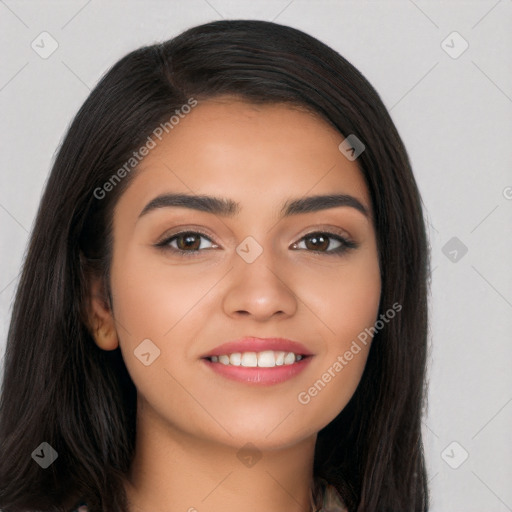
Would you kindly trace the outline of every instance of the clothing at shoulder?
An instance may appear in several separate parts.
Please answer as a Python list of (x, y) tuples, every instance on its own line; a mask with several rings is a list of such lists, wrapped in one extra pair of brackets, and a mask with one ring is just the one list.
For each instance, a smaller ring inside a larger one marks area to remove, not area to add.
[[(312, 506), (314, 512), (349, 512), (336, 488), (325, 480), (321, 478), (315, 478), (315, 488), (312, 497)], [(72, 512), (89, 512), (89, 507), (85, 504), (81, 504), (78, 508), (73, 510)]]
[(314, 481), (315, 482), (314, 491), (312, 497), (312, 507), (314, 512), (349, 512), (345, 505), (342, 498), (336, 488), (332, 485), (328, 483), (325, 479), (316, 477)]

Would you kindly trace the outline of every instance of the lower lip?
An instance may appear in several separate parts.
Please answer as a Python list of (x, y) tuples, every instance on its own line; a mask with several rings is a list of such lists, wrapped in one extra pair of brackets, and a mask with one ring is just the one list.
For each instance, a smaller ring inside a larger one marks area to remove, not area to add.
[(217, 362), (215, 363), (207, 359), (203, 359), (204, 363), (215, 372), (226, 378), (240, 382), (253, 385), (267, 386), (280, 383), (289, 380), (304, 370), (310, 363), (312, 356), (308, 356), (290, 365), (284, 365), (267, 368), (263, 367), (248, 367), (227, 365)]

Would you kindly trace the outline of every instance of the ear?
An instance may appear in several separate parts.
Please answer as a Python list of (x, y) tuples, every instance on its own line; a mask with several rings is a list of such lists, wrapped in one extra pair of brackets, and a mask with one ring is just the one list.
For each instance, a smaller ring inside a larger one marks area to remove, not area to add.
[(95, 277), (90, 280), (89, 286), (90, 294), (88, 298), (88, 309), (89, 325), (93, 336), (97, 345), (102, 349), (107, 351), (116, 349), (119, 345), (117, 333), (111, 305), (106, 292), (103, 280), (97, 277)]

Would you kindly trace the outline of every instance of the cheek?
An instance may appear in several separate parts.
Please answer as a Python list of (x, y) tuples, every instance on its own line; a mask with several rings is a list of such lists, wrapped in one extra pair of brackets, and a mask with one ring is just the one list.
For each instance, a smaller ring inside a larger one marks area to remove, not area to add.
[(341, 279), (340, 285), (332, 302), (330, 310), (333, 330), (336, 334), (337, 341), (335, 345), (341, 350), (346, 350), (351, 341), (367, 328), (374, 325), (378, 314), (381, 291), (380, 275), (377, 267), (367, 266), (359, 268), (355, 268), (346, 276)]
[[(187, 389), (193, 389), (193, 378), (188, 363), (194, 363), (190, 341), (194, 336), (196, 327), (201, 321), (201, 313), (210, 298), (208, 292), (219, 278), (210, 270), (199, 271), (197, 265), (168, 265), (162, 259), (157, 263), (139, 248), (114, 254), (111, 274), (113, 298), (120, 346), (127, 369), (140, 395), (145, 398), (160, 415), (176, 416), (178, 411), (195, 407), (189, 395), (179, 383)], [(138, 356), (150, 352), (150, 364), (145, 365)], [(194, 411), (204, 423), (202, 411)]]
[(299, 296), (314, 314), (317, 325), (321, 327), (321, 331), (329, 351), (333, 349), (344, 350), (359, 333), (368, 327), (373, 326), (377, 317), (381, 293), (381, 282), (379, 266), (376, 251), (370, 249), (358, 253), (353, 253), (346, 258), (341, 257), (339, 265), (309, 267), (301, 271), (295, 282), (297, 292)]
[(170, 331), (195, 308), (200, 307), (200, 301), (209, 291), (217, 278), (210, 269), (201, 271), (197, 265), (168, 265), (164, 259), (155, 264), (155, 258), (149, 258), (147, 254), (139, 249), (126, 253), (113, 263), (112, 281), (116, 318), (125, 329), (121, 332), (127, 334), (132, 344), (145, 338), (162, 340), (167, 337)]
[(324, 326), (321, 330), (323, 340), (322, 357), (318, 359), (311, 379), (300, 391), (296, 397), (303, 414), (315, 419), (316, 425), (326, 425), (340, 413), (352, 397), (359, 383), (365, 367), (371, 344), (371, 336), (364, 330), (373, 327), (377, 318), (381, 292), (381, 284), (380, 273), (376, 251), (368, 251), (357, 258), (344, 261), (331, 273), (319, 272), (315, 278), (310, 274), (303, 274), (303, 280), (310, 283), (308, 287), (300, 286), (310, 291), (305, 301), (318, 316), (317, 324)]
[[(113, 298), (120, 346), (126, 366), (139, 392), (157, 402), (165, 397), (166, 406), (179, 409), (189, 398), (173, 380), (170, 375), (174, 375), (181, 383), (187, 383), (187, 388), (192, 388), (193, 376), (188, 365), (196, 363), (198, 347), (190, 341), (200, 337), (200, 331), (205, 323), (205, 319), (218, 303), (212, 289), (226, 270), (215, 271), (207, 266), (188, 264), (168, 264), (164, 258), (149, 258), (147, 252), (139, 249), (119, 251), (119, 256), (114, 255), (111, 274)], [(147, 352), (140, 347), (146, 347), (159, 356), (146, 367), (137, 356)], [(178, 392), (167, 394), (172, 387)]]

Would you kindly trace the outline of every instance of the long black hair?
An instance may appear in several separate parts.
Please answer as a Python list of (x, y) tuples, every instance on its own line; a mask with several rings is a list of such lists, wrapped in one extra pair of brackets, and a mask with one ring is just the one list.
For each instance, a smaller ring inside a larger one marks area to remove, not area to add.
[[(199, 102), (227, 93), (253, 103), (283, 103), (304, 107), (318, 114), (345, 137), (354, 133), (366, 146), (357, 161), (371, 196), (382, 281), (380, 315), (399, 303), (403, 310), (375, 335), (361, 380), (350, 402), (333, 421), (318, 433), (313, 472), (336, 486), (351, 512), (427, 511), (428, 491), (421, 433), (421, 419), (425, 403), (426, 362), (428, 326), (429, 252), (421, 199), (404, 145), (379, 95), (359, 71), (333, 49), (297, 29), (270, 22), (251, 20), (223, 20), (196, 26), (163, 43), (142, 47), (121, 58), (103, 77), (78, 111), (59, 149), (37, 213), (14, 302), (6, 349), (0, 412), (0, 507), (6, 512), (34, 510), (66, 511), (84, 497), (92, 511), (118, 512), (127, 508), (122, 478), (129, 470), (135, 446), (136, 390), (124, 364), (120, 350), (103, 351), (95, 343), (86, 319), (88, 284), (92, 275), (102, 275), (108, 292), (114, 205), (136, 172), (136, 166), (110, 187), (108, 195), (98, 192), (161, 124), (192, 99)], [(35, 462), (34, 452), (49, 453), (49, 449), (45, 442), (59, 455), (46, 470)]]

